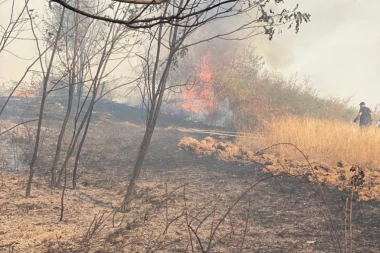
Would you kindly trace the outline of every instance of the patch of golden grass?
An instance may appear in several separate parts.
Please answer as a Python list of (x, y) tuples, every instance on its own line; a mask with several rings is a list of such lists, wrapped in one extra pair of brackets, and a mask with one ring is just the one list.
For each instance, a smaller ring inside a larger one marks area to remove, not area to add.
[[(380, 168), (380, 130), (374, 126), (362, 129), (357, 125), (342, 122), (292, 116), (277, 119), (269, 123), (264, 127), (263, 132), (265, 146), (277, 143), (292, 143), (302, 150), (309, 158), (335, 165), (339, 162), (354, 164), (358, 164), (371, 169)], [(295, 150), (288, 146), (279, 146), (276, 150), (280, 156), (294, 156), (298, 154)]]

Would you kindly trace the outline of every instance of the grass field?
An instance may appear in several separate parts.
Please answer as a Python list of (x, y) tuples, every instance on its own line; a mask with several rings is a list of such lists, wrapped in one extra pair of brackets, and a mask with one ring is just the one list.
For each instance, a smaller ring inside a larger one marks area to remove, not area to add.
[[(263, 132), (264, 142), (267, 146), (277, 143), (290, 143), (294, 144), (304, 152), (309, 158), (335, 165), (339, 162), (359, 165), (371, 169), (380, 168), (380, 134), (380, 130), (374, 126), (362, 129), (357, 125), (348, 123), (301, 117), (292, 116), (278, 119), (265, 125)], [(280, 156), (300, 156), (299, 152), (296, 152), (295, 149), (289, 146), (278, 146), (275, 150)], [(249, 139), (245, 141), (245, 145), (249, 145)]]

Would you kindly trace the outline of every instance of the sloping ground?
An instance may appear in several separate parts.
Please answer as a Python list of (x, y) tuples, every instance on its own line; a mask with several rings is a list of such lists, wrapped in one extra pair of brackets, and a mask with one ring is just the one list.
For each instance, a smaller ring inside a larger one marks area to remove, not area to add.
[[(305, 177), (293, 177), (282, 174), (274, 175), (263, 170), (259, 164), (250, 162), (242, 163), (237, 160), (226, 162), (211, 156), (198, 156), (192, 152), (185, 152), (178, 149), (177, 145), (182, 138), (189, 135), (173, 128), (158, 128), (154, 136), (139, 184), (135, 200), (129, 212), (113, 214), (114, 207), (118, 206), (123, 195), (126, 182), (143, 130), (140, 126), (103, 118), (103, 121), (94, 122), (84, 148), (79, 171), (78, 190), (66, 190), (64, 221), (59, 223), (61, 191), (47, 188), (49, 167), (38, 166), (37, 177), (33, 186), (33, 198), (24, 199), (26, 175), (0, 170), (0, 245), (11, 245), (15, 252), (200, 252), (210, 247), (212, 252), (245, 252), (344, 252), (345, 245), (344, 232), (344, 210), (349, 193), (325, 186), (323, 190), (327, 200), (322, 197), (318, 188)], [(353, 202), (353, 252), (379, 252), (380, 210), (378, 201)], [(193, 133), (192, 137), (198, 139), (206, 138), (207, 134)], [(55, 139), (45, 138), (45, 145), (54, 144)], [(1, 247), (0, 252), (8, 252), (9, 247)], [(96, 214), (97, 220), (92, 222)]]
[(227, 162), (234, 161), (244, 163), (255, 163), (263, 166), (263, 169), (275, 175), (283, 173), (298, 177), (306, 176), (309, 180), (335, 187), (341, 190), (351, 191), (354, 186), (354, 190), (358, 193), (359, 199), (364, 201), (373, 200), (380, 200), (380, 171), (376, 171), (368, 168), (362, 168), (364, 175), (363, 182), (357, 185), (353, 185), (353, 177), (358, 176), (358, 169), (353, 171), (354, 165), (340, 163), (334, 167), (318, 162), (305, 160), (300, 161), (278, 157), (265, 152), (254, 152), (237, 146), (231, 142), (218, 141), (210, 137), (207, 137), (200, 141), (191, 137), (185, 137), (180, 140), (179, 145), (181, 149), (193, 151), (198, 155), (212, 155)]
[[(99, 100), (94, 107), (94, 113), (92, 117), (93, 120), (98, 120), (102, 117), (107, 116), (114, 121), (124, 122), (126, 121), (138, 125), (144, 125), (146, 122), (146, 108), (139, 108), (106, 100)], [(12, 98), (7, 105), (2, 115), (2, 119), (12, 119), (20, 122), (32, 119), (38, 118), (38, 113), (40, 102), (36, 97), (22, 97), (18, 98)], [(221, 127), (211, 126), (201, 122), (196, 122), (186, 119), (189, 117), (188, 113), (175, 111), (176, 114), (163, 113), (162, 109), (157, 124), (158, 127), (179, 126), (188, 128), (190, 127), (207, 129), (210, 128), (217, 128), (222, 129)], [(45, 115), (44, 117), (52, 123), (57, 123), (56, 119), (63, 119), (67, 102), (67, 98), (57, 97), (48, 97), (46, 102)], [(4, 104), (7, 98), (5, 97), (0, 97), (0, 105)], [(75, 96), (73, 104), (75, 105), (78, 103)], [(84, 108), (87, 108), (89, 101), (88, 102)]]

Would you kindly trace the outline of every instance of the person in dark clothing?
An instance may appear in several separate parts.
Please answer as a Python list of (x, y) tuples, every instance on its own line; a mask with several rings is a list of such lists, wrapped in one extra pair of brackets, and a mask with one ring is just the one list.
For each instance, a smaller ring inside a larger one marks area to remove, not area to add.
[(362, 126), (367, 126), (371, 125), (372, 121), (372, 114), (371, 110), (367, 107), (366, 106), (364, 102), (361, 102), (360, 104), (360, 108), (359, 112), (357, 116), (354, 120), (355, 123), (359, 118), (360, 122), (359, 125)]

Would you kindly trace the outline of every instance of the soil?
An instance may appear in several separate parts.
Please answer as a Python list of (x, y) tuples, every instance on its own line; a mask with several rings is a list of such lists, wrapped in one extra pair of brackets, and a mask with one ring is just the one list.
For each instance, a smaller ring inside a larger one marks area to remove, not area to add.
[[(5, 163), (0, 175), (0, 252), (219, 252), (343, 252), (352, 244), (353, 252), (380, 252), (380, 204), (377, 200), (361, 201), (355, 193), (352, 210), (352, 242), (345, 230), (345, 220), (349, 218), (345, 207), (351, 193), (326, 184), (321, 186), (322, 194), (318, 185), (303, 174), (297, 176), (283, 173), (270, 173), (258, 163), (235, 160), (225, 161), (214, 156), (185, 151), (177, 146), (183, 137), (191, 137), (200, 140), (206, 138), (207, 134), (180, 131), (175, 127), (160, 126), (156, 129), (132, 205), (126, 213), (115, 212), (124, 194), (128, 177), (144, 129), (141, 125), (117, 120), (108, 115), (101, 115), (94, 121), (84, 148), (80, 162), (78, 185), (76, 190), (71, 189), (70, 171), (65, 194), (63, 222), (59, 222), (60, 217), (62, 189), (48, 189), (49, 175), (49, 162), (39, 161), (31, 198), (24, 198), (27, 176), (25, 172), (26, 166), (21, 166), (16, 170), (11, 168), (9, 163)], [(40, 156), (50, 158), (55, 139), (47, 134)]]

